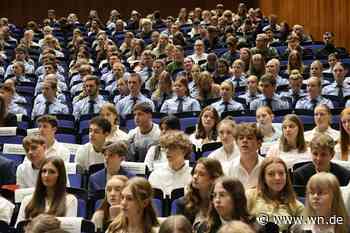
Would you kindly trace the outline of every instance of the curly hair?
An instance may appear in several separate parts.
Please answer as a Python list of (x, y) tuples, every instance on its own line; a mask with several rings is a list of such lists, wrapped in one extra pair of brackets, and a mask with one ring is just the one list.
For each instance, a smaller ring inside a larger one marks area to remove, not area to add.
[(161, 136), (160, 139), (160, 143), (161, 147), (166, 148), (179, 148), (183, 150), (185, 155), (185, 159), (189, 158), (192, 151), (192, 144), (188, 136), (184, 133), (180, 131), (172, 131)]

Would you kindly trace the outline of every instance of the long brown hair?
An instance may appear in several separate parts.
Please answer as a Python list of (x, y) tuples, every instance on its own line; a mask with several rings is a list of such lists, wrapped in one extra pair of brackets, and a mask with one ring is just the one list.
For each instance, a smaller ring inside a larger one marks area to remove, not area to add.
[[(199, 212), (201, 204), (203, 201), (200, 195), (199, 190), (193, 187), (191, 182), (184, 197), (185, 203), (185, 213), (187, 213), (192, 217), (194, 218), (197, 213)], [(222, 176), (223, 176), (223, 172), (222, 167), (219, 161), (215, 159), (202, 157), (197, 161), (196, 165), (201, 164), (204, 166), (210, 177), (210, 178), (214, 180)], [(210, 203), (206, 203), (208, 208)], [(194, 167), (192, 174), (193, 175), (194, 170), (195, 168)]]
[[(269, 157), (265, 159), (264, 159), (261, 165), (261, 169), (258, 180), (257, 191), (258, 195), (259, 195), (264, 199), (268, 201), (268, 200), (276, 202), (276, 204), (284, 204), (286, 205), (292, 210), (296, 208), (296, 195), (292, 187), (292, 184), (287, 167), (284, 161), (278, 157)], [(265, 178), (266, 174), (266, 170), (269, 165), (274, 163), (278, 163), (283, 165), (286, 176), (286, 183), (284, 187), (280, 192), (277, 200), (275, 200), (277, 199), (272, 197), (270, 189), (267, 184)]]
[[(245, 190), (243, 185), (238, 179), (230, 177), (221, 177), (216, 180), (215, 185), (221, 183), (223, 187), (228, 193), (230, 196), (234, 206), (234, 209), (231, 215), (232, 220), (239, 220), (249, 224), (253, 219), (251, 215), (249, 214), (247, 204), (247, 199), (245, 194)], [(220, 225), (220, 217), (213, 204), (213, 199), (210, 205), (208, 217), (208, 227), (206, 233), (218, 232)]]
[(350, 136), (346, 131), (342, 123), (342, 118), (348, 115), (350, 115), (350, 107), (346, 107), (342, 112), (341, 111), (339, 124), (340, 132), (340, 143), (341, 155), (341, 159), (347, 161), (349, 156), (349, 152)]
[[(207, 137), (212, 140), (216, 140), (217, 138), (217, 126), (220, 120), (219, 114), (215, 108), (211, 106), (206, 106), (201, 112), (198, 119), (198, 126), (196, 131), (195, 138), (199, 139), (201, 138), (203, 139)], [(202, 121), (202, 117), (206, 111), (209, 111), (213, 113), (214, 117), (215, 124), (214, 124), (213, 128), (209, 134), (210, 135), (206, 135), (206, 134)]]
[(8, 113), (7, 112), (7, 107), (5, 103), (4, 97), (1, 94), (0, 96), (0, 127), (2, 127), (6, 126), (4, 120), (6, 117)]
[(64, 163), (62, 159), (57, 157), (49, 157), (44, 160), (40, 167), (35, 189), (33, 196), (31, 200), (28, 204), (25, 209), (25, 219), (32, 218), (38, 215), (45, 212), (45, 201), (47, 194), (47, 187), (43, 184), (41, 176), (43, 168), (46, 164), (51, 163), (58, 171), (58, 176), (57, 181), (54, 188), (54, 194), (49, 210), (45, 213), (60, 217), (65, 216), (66, 212), (66, 186), (67, 180), (66, 171)]
[[(152, 228), (159, 225), (154, 207), (152, 206), (153, 190), (151, 184), (145, 178), (139, 177), (134, 177), (128, 181), (126, 187), (130, 188), (131, 191), (134, 198), (139, 204), (140, 207), (146, 201), (148, 204), (144, 207), (142, 215), (144, 233), (151, 233), (153, 232)], [(114, 233), (124, 231), (128, 228), (128, 220), (126, 216), (121, 212), (110, 225), (107, 231), (110, 233)]]
[[(287, 121), (290, 121), (297, 125), (298, 129), (298, 132), (296, 140), (296, 146), (299, 153), (305, 152), (306, 150), (306, 145), (304, 135), (304, 128), (302, 123), (300, 119), (297, 115), (293, 114), (289, 114), (285, 116), (282, 124)], [(285, 137), (283, 132), (280, 139), (280, 148), (285, 152), (287, 152), (293, 149), (288, 143), (286, 138)]]

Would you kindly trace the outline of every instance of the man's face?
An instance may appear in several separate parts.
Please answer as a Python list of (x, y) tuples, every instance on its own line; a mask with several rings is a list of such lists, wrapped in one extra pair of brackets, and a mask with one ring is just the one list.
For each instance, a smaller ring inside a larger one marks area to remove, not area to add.
[(323, 35), (323, 40), (325, 44), (333, 44), (334, 40), (333, 36), (330, 34), (327, 34)]
[(51, 65), (46, 65), (44, 66), (45, 72), (45, 74), (55, 74), (56, 73), (54, 67)]
[(333, 70), (334, 74), (334, 78), (338, 83), (342, 83), (344, 79), (345, 74), (345, 70), (344, 70), (343, 66), (337, 64), (337, 66), (336, 64)]
[(317, 80), (313, 79), (310, 79), (307, 84), (307, 90), (308, 92), (311, 97), (315, 97), (319, 95), (320, 93), (320, 88), (318, 84)]
[(22, 51), (17, 51), (15, 56), (17, 61), (24, 61), (26, 56), (24, 52)]
[(299, 78), (289, 78), (289, 82), (290, 86), (293, 90), (299, 90), (302, 86), (302, 80)]
[(237, 139), (237, 143), (241, 154), (246, 154), (257, 153), (258, 149), (259, 149), (261, 144), (257, 139), (255, 135), (239, 135)]
[(107, 132), (103, 132), (103, 129), (99, 127), (100, 126), (94, 124), (90, 124), (89, 131), (89, 135), (90, 143), (94, 145), (103, 145), (108, 134)]
[(276, 76), (278, 72), (278, 70), (277, 63), (273, 62), (268, 62), (266, 66), (266, 72), (272, 74), (270, 75)]
[(138, 110), (134, 111), (134, 117), (136, 125), (140, 127), (141, 128), (147, 126), (150, 122), (152, 118), (152, 115), (150, 113), (146, 113), (142, 111)]
[(53, 89), (50, 84), (51, 83), (45, 82), (44, 81), (42, 89), (43, 95), (46, 98), (51, 100), (51, 99), (55, 97), (55, 93), (56, 94), (54, 89)]
[(124, 73), (124, 70), (122, 64), (118, 63), (114, 63), (112, 67), (112, 72), (118, 77), (123, 77)]
[(85, 82), (85, 90), (87, 95), (90, 96), (95, 96), (97, 93), (97, 86), (95, 80), (88, 80), (86, 81)]
[(131, 76), (130, 78), (129, 76), (128, 83), (128, 87), (131, 92), (135, 92), (135, 93), (140, 91), (141, 85), (140, 81), (137, 77)]
[(153, 68), (152, 68), (154, 72), (156, 75), (160, 75), (161, 72), (164, 71), (164, 67), (159, 63), (158, 62), (154, 62), (153, 64)]
[(267, 96), (268, 97), (274, 96), (273, 95), (275, 90), (275, 86), (271, 85), (270, 83), (266, 83), (260, 82), (259, 85), (261, 91), (263, 95)]
[(122, 161), (123, 161), (123, 157), (118, 155), (119, 154), (112, 153), (111, 151), (107, 150), (104, 153), (104, 157), (106, 165), (108, 171), (112, 171), (116, 169), (118, 166), (119, 168)]
[(55, 134), (57, 130), (57, 128), (52, 126), (50, 123), (46, 122), (39, 122), (38, 125), (40, 136), (41, 136), (45, 138), (50, 138), (50, 139), (54, 138)]
[(46, 145), (44, 144), (37, 144), (33, 143), (29, 145), (28, 148), (25, 148), (26, 153), (27, 157), (31, 162), (34, 166), (35, 168), (39, 168), (42, 162), (45, 158)]
[(142, 55), (142, 62), (145, 66), (150, 67), (152, 67), (153, 61), (153, 59), (151, 55), (149, 54), (146, 54)]
[(258, 85), (258, 83), (257, 78), (248, 78), (247, 83), (249, 91), (250, 90), (256, 90)]
[(320, 172), (324, 171), (326, 172), (329, 168), (331, 159), (333, 158), (333, 154), (331, 152), (328, 148), (320, 148), (314, 149), (316, 148), (311, 148), (312, 158), (312, 160), (317, 171)]
[(191, 71), (193, 64), (192, 60), (188, 58), (185, 58), (184, 61), (184, 66), (185, 70), (189, 72), (190, 71)]

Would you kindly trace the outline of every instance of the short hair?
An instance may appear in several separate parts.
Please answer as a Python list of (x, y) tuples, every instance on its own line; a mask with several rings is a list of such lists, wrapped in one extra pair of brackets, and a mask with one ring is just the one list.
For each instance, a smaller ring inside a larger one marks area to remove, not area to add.
[(15, 52), (17, 53), (18, 52), (22, 52), (26, 54), (28, 53), (28, 51), (26, 47), (22, 45), (19, 45), (19, 46), (15, 48)]
[(128, 79), (132, 78), (130, 77), (134, 77), (138, 78), (140, 84), (142, 84), (142, 82), (143, 82), (141, 77), (140, 74), (136, 73), (132, 73), (130, 74)]
[(179, 131), (174, 131), (176, 132), (167, 133), (161, 136), (160, 139), (160, 143), (161, 147), (166, 148), (175, 148), (173, 147), (181, 148), (185, 153), (185, 159), (188, 159), (192, 151), (192, 144), (188, 136), (183, 132)]
[(92, 118), (89, 124), (91, 125), (93, 124), (97, 126), (102, 129), (103, 133), (110, 133), (111, 131), (111, 125), (109, 121), (99, 116)]
[(171, 233), (176, 232), (187, 233), (191, 233), (192, 231), (192, 225), (186, 217), (182, 215), (173, 215), (175, 216), (170, 216), (164, 220), (160, 226), (159, 233)]
[(58, 124), (58, 122), (56, 116), (52, 115), (42, 115), (44, 116), (40, 116), (36, 121), (37, 126), (40, 123), (48, 123), (53, 127), (57, 128)]
[(126, 157), (128, 153), (128, 146), (126, 142), (122, 140), (115, 142), (107, 141), (104, 145), (102, 151), (104, 153), (106, 152), (104, 151), (109, 151), (113, 154), (116, 154), (121, 157)]
[(163, 125), (164, 123), (168, 129), (177, 130), (181, 130), (181, 123), (179, 119), (179, 118), (174, 115), (170, 115), (166, 116), (162, 118), (161, 119), (159, 123), (159, 126)]
[(273, 85), (271, 86), (275, 86), (276, 85), (276, 81), (274, 77), (270, 74), (263, 74), (265, 75), (261, 75), (263, 76), (261, 77), (259, 82), (263, 83), (267, 83)]
[(41, 145), (47, 145), (47, 142), (45, 138), (39, 135), (29, 135), (27, 136), (23, 139), (22, 144), (26, 152), (27, 151), (28, 151), (30, 145), (34, 144)]
[(257, 126), (256, 123), (242, 123), (237, 126), (236, 141), (241, 136), (246, 136), (251, 135), (255, 136), (258, 141), (262, 142), (264, 137), (261, 131)]
[(153, 110), (151, 105), (149, 103), (143, 102), (141, 103), (137, 103), (133, 108), (133, 113), (134, 113), (138, 110), (143, 112), (146, 113), (152, 114)]
[(311, 151), (321, 149), (329, 149), (329, 150), (334, 156), (334, 148), (336, 143), (335, 142), (331, 136), (324, 134), (316, 134), (310, 142), (310, 149)]
[(85, 76), (85, 82), (93, 80), (91, 81), (95, 81), (96, 85), (99, 86), (100, 85), (100, 81), (98, 77), (94, 75), (89, 75)]

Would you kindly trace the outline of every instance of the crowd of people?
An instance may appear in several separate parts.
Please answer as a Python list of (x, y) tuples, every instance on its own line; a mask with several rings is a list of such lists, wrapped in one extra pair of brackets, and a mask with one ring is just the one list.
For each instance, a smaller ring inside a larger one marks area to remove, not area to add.
[[(22, 143), (26, 157), (17, 167), (8, 157), (0, 156), (0, 185), (16, 184), (18, 189), (31, 189), (32, 193), (22, 199), (19, 210), (7, 199), (0, 197), (0, 220), (17, 226), (27, 222), (26, 232), (66, 232), (62, 226), (68, 217), (78, 217), (78, 198), (65, 188), (71, 186), (66, 165), (72, 161), (87, 174), (92, 165), (102, 165), (101, 169), (89, 175), (87, 185), (81, 187), (92, 196), (102, 190), (105, 194), (99, 206), (88, 216), (98, 232), (119, 233), (183, 233), (320, 232), (344, 233), (350, 230), (350, 79), (348, 75), (349, 59), (346, 49), (334, 45), (334, 32), (324, 32), (322, 42), (316, 42), (305, 32), (302, 25), (289, 26), (286, 21), (280, 22), (276, 15), (264, 16), (260, 9), (248, 9), (244, 3), (240, 3), (237, 10), (226, 10), (221, 3), (211, 10), (181, 8), (177, 17), (169, 16), (163, 19), (160, 10), (143, 16), (134, 9), (126, 21), (117, 10), (112, 10), (108, 20), (104, 25), (95, 10), (90, 11), (88, 21), (82, 24), (74, 12), (58, 20), (54, 10), (49, 10), (47, 19), (40, 24), (30, 20), (23, 29), (4, 18), (0, 18), (0, 127), (22, 127), (19, 114), (29, 117), (29, 126), (38, 127), (38, 135), (27, 134)], [(81, 126), (82, 119), (89, 119), (87, 143), (82, 141), (85, 131), (72, 126), (76, 138), (82, 144), (73, 156), (63, 143), (58, 141), (56, 135), (63, 128), (60, 115), (73, 115), (75, 126)], [(160, 190), (168, 200), (175, 190), (182, 190), (182, 195), (172, 202), (170, 215), (159, 212), (154, 203), (154, 193)], [(318, 217), (323, 221), (313, 222), (277, 222), (275, 216), (294, 217)], [(123, 165), (125, 161), (145, 164), (149, 173), (141, 177)], [(199, 117), (192, 127), (183, 128), (186, 112)], [(305, 125), (304, 116), (312, 118), (314, 123)], [(268, 216), (268, 222), (261, 222), (261, 215)], [(330, 222), (336, 216), (338, 223)]]

